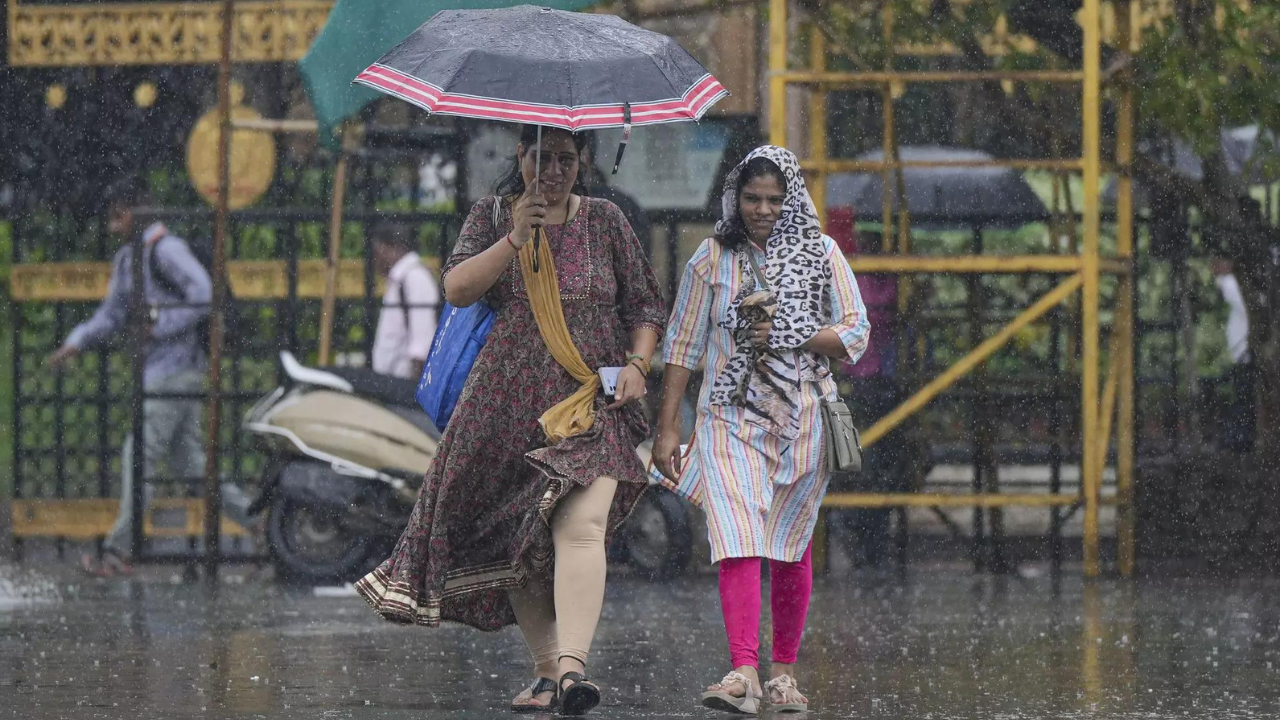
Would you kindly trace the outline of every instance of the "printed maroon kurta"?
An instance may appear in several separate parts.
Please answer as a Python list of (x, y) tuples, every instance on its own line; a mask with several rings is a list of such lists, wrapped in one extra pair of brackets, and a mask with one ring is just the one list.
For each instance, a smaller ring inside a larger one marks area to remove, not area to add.
[[(647, 486), (646, 472), (634, 450), (650, 433), (642, 407), (636, 403), (608, 412), (603, 395), (596, 398), (596, 420), (590, 431), (548, 447), (537, 418), (581, 386), (553, 359), (538, 331), (518, 265), (514, 260), (483, 299), (496, 311), (496, 321), (463, 390), (407, 526), (389, 559), (356, 584), (357, 590), (382, 616), (393, 621), (434, 626), (447, 619), (494, 631), (515, 621), (504, 590), (522, 584), (531, 573), (548, 571), (554, 556), (549, 521), (556, 504), (573, 488), (590, 484), (600, 476), (619, 481), (609, 520), (610, 535), (624, 521)], [(589, 367), (624, 366), (632, 331), (646, 326), (661, 334), (667, 317), (655, 275), (638, 240), (618, 208), (608, 201), (586, 197), (570, 222), (545, 229), (555, 261), (565, 318), (575, 344)], [(505, 203), (495, 229), (492, 197), (473, 206), (443, 274), (492, 245), (512, 230), (510, 208)]]

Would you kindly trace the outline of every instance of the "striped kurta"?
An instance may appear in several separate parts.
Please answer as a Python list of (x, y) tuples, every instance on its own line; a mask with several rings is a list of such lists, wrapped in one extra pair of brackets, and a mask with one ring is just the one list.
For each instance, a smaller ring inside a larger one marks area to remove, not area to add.
[[(734, 338), (719, 323), (744, 284), (754, 288), (754, 279), (712, 238), (702, 244), (687, 264), (670, 320), (664, 348), (664, 362), (691, 369), (706, 368), (699, 400), (696, 429), (677, 485), (664, 480), (662, 484), (699, 505), (706, 515), (713, 563), (725, 558), (760, 557), (797, 563), (811, 540), (820, 505), (830, 478), (826, 465), (820, 401), (838, 397), (834, 377), (803, 383), (799, 406), (800, 437), (791, 443), (743, 419), (743, 408), (710, 404), (711, 384), (734, 353)], [(855, 277), (832, 239), (824, 236), (834, 277), (828, 296), (829, 327), (838, 333), (852, 363), (866, 350), (870, 328)], [(751, 246), (759, 265), (765, 262), (764, 252)]]

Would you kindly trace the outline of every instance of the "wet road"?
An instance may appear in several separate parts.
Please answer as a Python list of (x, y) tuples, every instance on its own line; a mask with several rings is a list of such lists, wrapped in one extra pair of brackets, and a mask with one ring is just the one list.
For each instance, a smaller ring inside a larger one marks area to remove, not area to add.
[[(1280, 716), (1280, 584), (1270, 579), (1147, 578), (1137, 582), (1082, 583), (1074, 572), (1062, 578), (975, 576), (964, 565), (914, 566), (906, 577), (819, 579), (802, 656), (801, 686), (813, 700), (811, 718), (1215, 718), (1272, 718)], [(486, 635), (455, 626), (432, 631), (383, 624), (354, 596), (319, 596), (310, 589), (283, 589), (266, 579), (230, 577), (212, 594), (203, 584), (185, 584), (169, 569), (145, 568), (139, 580), (88, 580), (64, 569), (0, 566), (0, 718), (499, 718), (527, 675), (524, 649), (513, 629)], [(606, 692), (596, 718), (726, 718), (695, 705), (699, 689), (722, 676), (727, 660), (713, 576), (701, 575), (663, 586), (622, 578), (611, 583), (590, 670)]]

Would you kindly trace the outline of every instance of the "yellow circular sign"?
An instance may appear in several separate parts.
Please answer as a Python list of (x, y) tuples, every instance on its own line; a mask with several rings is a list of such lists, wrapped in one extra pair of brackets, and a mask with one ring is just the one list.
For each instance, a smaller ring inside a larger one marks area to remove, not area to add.
[(149, 81), (145, 81), (136, 86), (133, 95), (135, 103), (138, 107), (145, 108), (153, 107), (158, 97), (158, 91), (156, 85)]
[(53, 109), (60, 109), (65, 105), (67, 98), (67, 92), (65, 86), (58, 84), (54, 84), (47, 87), (45, 98), (47, 106)]
[[(274, 138), (268, 131), (233, 129), (231, 133), (229, 207), (235, 210), (255, 203), (269, 188), (274, 176), (276, 153)], [(217, 203), (218, 187), (218, 151), (219, 129), (216, 107), (197, 121), (189, 137), (186, 158), (187, 168), (191, 182), (199, 194), (210, 204)], [(262, 120), (261, 116), (249, 107), (237, 106), (231, 109), (232, 120)]]

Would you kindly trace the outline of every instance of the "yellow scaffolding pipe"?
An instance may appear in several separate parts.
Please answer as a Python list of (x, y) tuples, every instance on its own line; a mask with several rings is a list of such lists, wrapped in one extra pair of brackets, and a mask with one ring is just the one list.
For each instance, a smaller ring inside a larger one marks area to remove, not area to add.
[[(1130, 275), (1119, 279), (1116, 315), (1116, 344), (1112, 351), (1121, 355), (1118, 383), (1117, 433), (1116, 438), (1117, 530), (1118, 564), (1121, 575), (1128, 577), (1134, 573), (1136, 555), (1135, 546), (1136, 523), (1134, 501), (1135, 440), (1134, 435), (1135, 400), (1134, 335), (1134, 280)], [(1116, 163), (1119, 171), (1116, 215), (1117, 233), (1117, 254), (1122, 262), (1131, 264), (1133, 256), (1133, 202), (1130, 169), (1133, 154), (1134, 112), (1133, 74), (1131, 67), (1126, 67), (1119, 74), (1116, 87), (1119, 94), (1116, 148)], [(1117, 9), (1117, 33), (1120, 46), (1126, 52), (1136, 52), (1131, 30), (1136, 24), (1134, 15), (1140, 8), (1129, 0), (1120, 0)]]
[(1020, 330), (1038, 319), (1081, 287), (1083, 280), (1080, 274), (1069, 277), (1031, 306), (1025, 310), (994, 335), (986, 340), (932, 381), (922, 388), (888, 415), (874, 424), (861, 435), (862, 445), (869, 447), (912, 414), (924, 407), (934, 398), (992, 355)]
[(976, 255), (936, 256), (884, 255), (849, 255), (845, 259), (856, 273), (892, 273), (909, 274), (932, 273), (1077, 273), (1084, 267), (1079, 257), (1051, 255), (990, 256)]
[(779, 146), (787, 146), (787, 129), (786, 106), (787, 83), (781, 74), (787, 69), (788, 59), (788, 36), (787, 20), (788, 0), (770, 0), (769, 49), (770, 89), (768, 122), (769, 126), (769, 143)]
[(816, 63), (811, 71), (785, 71), (770, 75), (778, 77), (790, 84), (857, 87), (903, 82), (916, 83), (987, 82), (994, 81), (1023, 82), (1079, 83), (1085, 78), (1081, 71), (941, 71), (895, 72), (888, 70), (881, 72), (825, 72)]
[[(827, 143), (827, 93), (814, 87), (809, 94), (809, 157), (824, 162), (811, 174), (811, 181), (807, 185), (822, 225), (826, 222), (826, 201), (827, 171), (824, 167), (828, 152)], [(821, 71), (826, 68), (826, 45), (825, 36), (820, 27), (815, 24), (810, 28), (810, 64), (813, 69)]]
[[(894, 178), (893, 171), (898, 168), (899, 157), (896, 148), (893, 85), (892, 80), (883, 80), (882, 97), (882, 162), (878, 165), (882, 175), (882, 240), (887, 245), (892, 243), (891, 236), (893, 225), (893, 197), (890, 189)], [(893, 18), (891, 5), (886, 4), (883, 10), (883, 30), (885, 50), (885, 73), (892, 77), (893, 69), (892, 59), (894, 55), (892, 48)], [(841, 167), (838, 162), (825, 161), (824, 165), (829, 172), (849, 172), (852, 171)], [(896, 252), (904, 254), (910, 252), (908, 248), (899, 246)], [(903, 285), (899, 283), (900, 309), (905, 305), (901, 302)]]
[[(885, 190), (882, 207), (884, 250), (897, 246), (898, 256), (850, 257), (850, 264), (857, 272), (930, 273), (1039, 273), (1070, 274), (1061, 284), (863, 434), (864, 444), (871, 445), (999, 349), (1012, 335), (1082, 289), (1080, 346), (1082, 447), (1080, 496), (855, 494), (830, 496), (829, 505), (855, 507), (1049, 505), (1082, 504), (1084, 511), (1084, 575), (1092, 577), (1100, 573), (1098, 506), (1113, 502), (1119, 506), (1117, 526), (1121, 573), (1128, 575), (1133, 567), (1133, 516), (1132, 497), (1134, 385), (1133, 380), (1133, 281), (1132, 188), (1128, 173), (1133, 141), (1132, 76), (1127, 69), (1118, 73), (1120, 101), (1115, 170), (1120, 174), (1116, 257), (1102, 258), (1099, 250), (1101, 149), (1100, 110), (1102, 81), (1100, 72), (1101, 0), (1086, 0), (1079, 19), (1084, 31), (1084, 64), (1080, 71), (945, 71), (895, 72), (893, 65), (893, 14), (886, 6), (881, 17), (887, 57), (881, 71), (828, 73), (818, 35), (810, 48), (810, 68), (795, 71), (788, 69), (787, 0), (770, 0), (769, 101), (769, 138), (774, 145), (787, 143), (786, 95), (789, 84), (805, 85), (824, 94), (837, 87), (881, 86), (883, 102), (883, 161), (867, 161), (827, 158), (825, 142), (827, 120), (825, 101), (810, 94), (809, 154), (800, 166), (820, 179), (833, 172), (881, 173)], [(911, 257), (906, 209), (901, 207), (895, 228), (894, 180), (904, 168), (990, 167), (1082, 173), (1084, 188), (1083, 247), (1067, 256)], [(994, 82), (1082, 83), (1082, 152), (1080, 157), (936, 162), (900, 160), (896, 151), (894, 97), (905, 83)], [(1117, 318), (1105, 397), (1099, 398), (1100, 277), (1104, 273), (1118, 276)], [(1117, 488), (1115, 496), (1104, 497), (1100, 490), (1112, 422), (1117, 441)], [(1130, 0), (1121, 0), (1117, 27), (1121, 44), (1132, 50), (1131, 29), (1135, 7)]]
[(934, 161), (828, 160), (824, 163), (808, 160), (801, 161), (801, 168), (807, 170), (824, 169), (828, 172), (875, 172), (901, 168), (1008, 168), (1024, 170), (1081, 170), (1084, 164), (1080, 158), (1053, 158), (1049, 159), (985, 159)]
[(1108, 364), (1108, 372), (1103, 389), (1099, 412), (1100, 416), (1098, 422), (1099, 429), (1097, 441), (1096, 456), (1097, 466), (1095, 470), (1100, 479), (1105, 469), (1111, 437), (1113, 419), (1115, 411), (1119, 377), (1121, 373), (1120, 363), (1122, 359), (1120, 353), (1116, 351), (1119, 337), (1118, 332), (1114, 329), (1112, 335), (1111, 354)]
[(1086, 577), (1097, 577), (1100, 571), (1099, 534), (1099, 500), (1101, 485), (1101, 468), (1097, 458), (1099, 359), (1099, 269), (1100, 111), (1100, 0), (1084, 0), (1082, 23), (1084, 34), (1084, 66), (1082, 136), (1083, 156), (1083, 232), (1082, 353), (1082, 486), (1084, 494), (1083, 539), (1083, 572)]

